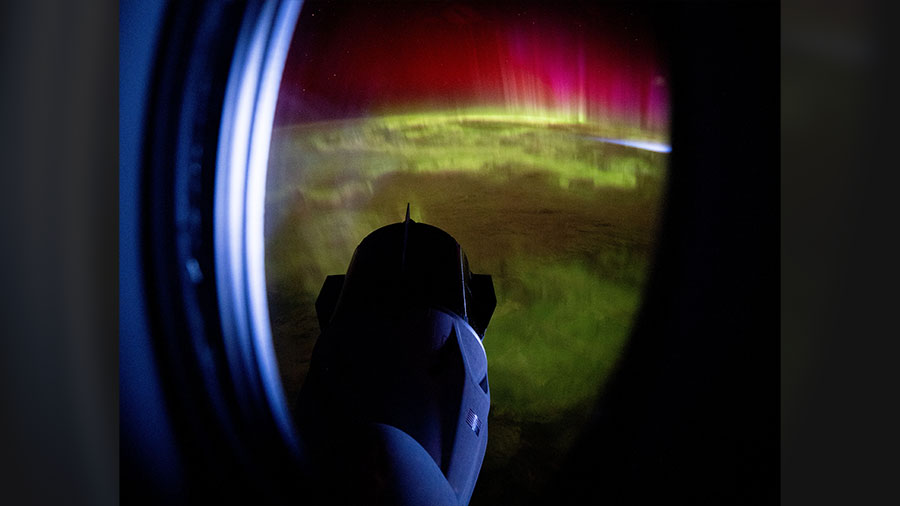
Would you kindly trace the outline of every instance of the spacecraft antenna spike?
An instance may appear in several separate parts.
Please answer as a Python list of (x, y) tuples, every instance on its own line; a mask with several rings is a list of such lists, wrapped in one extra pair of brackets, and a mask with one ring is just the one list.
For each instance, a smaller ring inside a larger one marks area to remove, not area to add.
[(404, 222), (404, 230), (402, 250), (401, 267), (401, 272), (405, 270), (405, 261), (407, 246), (408, 235), (410, 219), (410, 203), (407, 203), (406, 215)]

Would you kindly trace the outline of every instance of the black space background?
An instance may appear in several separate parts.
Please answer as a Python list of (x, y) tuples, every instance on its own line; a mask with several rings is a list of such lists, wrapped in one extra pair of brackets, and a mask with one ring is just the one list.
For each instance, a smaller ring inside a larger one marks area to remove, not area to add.
[[(662, 4), (673, 70), (673, 183), (659, 264), (626, 361), (597, 410), (595, 422), (555, 489), (536, 501), (761, 504), (783, 502), (797, 504), (896, 503), (896, 318), (897, 295), (896, 156), (884, 147), (896, 144), (896, 52), (885, 49), (898, 18), (895, 5), (861, 0), (853, 10), (803, 0), (778, 5), (755, 2)], [(117, 2), (4, 2), (0, 8), (0, 107), (2, 111), (0, 185), (0, 283), (0, 402), (0, 503), (14, 504), (116, 504), (118, 500), (117, 199), (117, 113), (118, 67)], [(869, 48), (871, 55), (858, 64), (846, 64), (840, 44)], [(819, 33), (831, 34), (838, 44), (813, 50)], [(63, 388), (75, 378), (90, 386), (81, 390)]]

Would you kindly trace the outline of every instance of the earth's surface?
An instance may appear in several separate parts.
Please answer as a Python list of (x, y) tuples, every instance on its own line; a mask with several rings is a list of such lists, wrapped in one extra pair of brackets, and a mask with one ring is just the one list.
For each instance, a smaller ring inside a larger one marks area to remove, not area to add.
[(273, 337), (284, 387), (289, 403), (297, 398), (319, 330), (313, 305), (326, 275), (344, 273), (357, 244), (374, 229), (402, 220), (408, 202), (412, 219), (439, 227), (456, 238), (466, 252), (473, 272), (492, 274), (498, 304), (485, 336), (492, 399), (487, 452), (471, 504), (505, 504), (521, 502), (550, 479), (583, 427), (591, 407), (626, 343), (650, 264), (665, 178), (666, 155), (597, 141), (597, 137), (626, 136), (634, 132), (599, 132), (597, 126), (488, 115), (422, 114), (329, 122), (276, 128), (271, 149), (266, 209), (266, 269)]

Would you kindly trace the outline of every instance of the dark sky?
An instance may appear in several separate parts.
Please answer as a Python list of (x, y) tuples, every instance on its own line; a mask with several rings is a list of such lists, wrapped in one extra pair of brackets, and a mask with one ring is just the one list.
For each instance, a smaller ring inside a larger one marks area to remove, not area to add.
[(645, 19), (632, 7), (596, 7), (592, 3), (526, 2), (345, 2), (305, 1), (285, 68), (276, 122), (281, 124), (412, 111), (477, 107), (489, 107), (521, 112), (550, 111), (580, 119), (625, 121), (655, 130), (664, 129), (669, 121), (666, 76)]

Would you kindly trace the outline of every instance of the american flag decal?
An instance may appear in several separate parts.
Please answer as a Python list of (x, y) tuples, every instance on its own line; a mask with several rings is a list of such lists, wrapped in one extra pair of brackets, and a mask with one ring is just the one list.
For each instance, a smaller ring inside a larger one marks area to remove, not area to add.
[(476, 435), (476, 436), (480, 434), (482, 423), (481, 421), (472, 409), (469, 409), (466, 418), (466, 422), (470, 427)]

